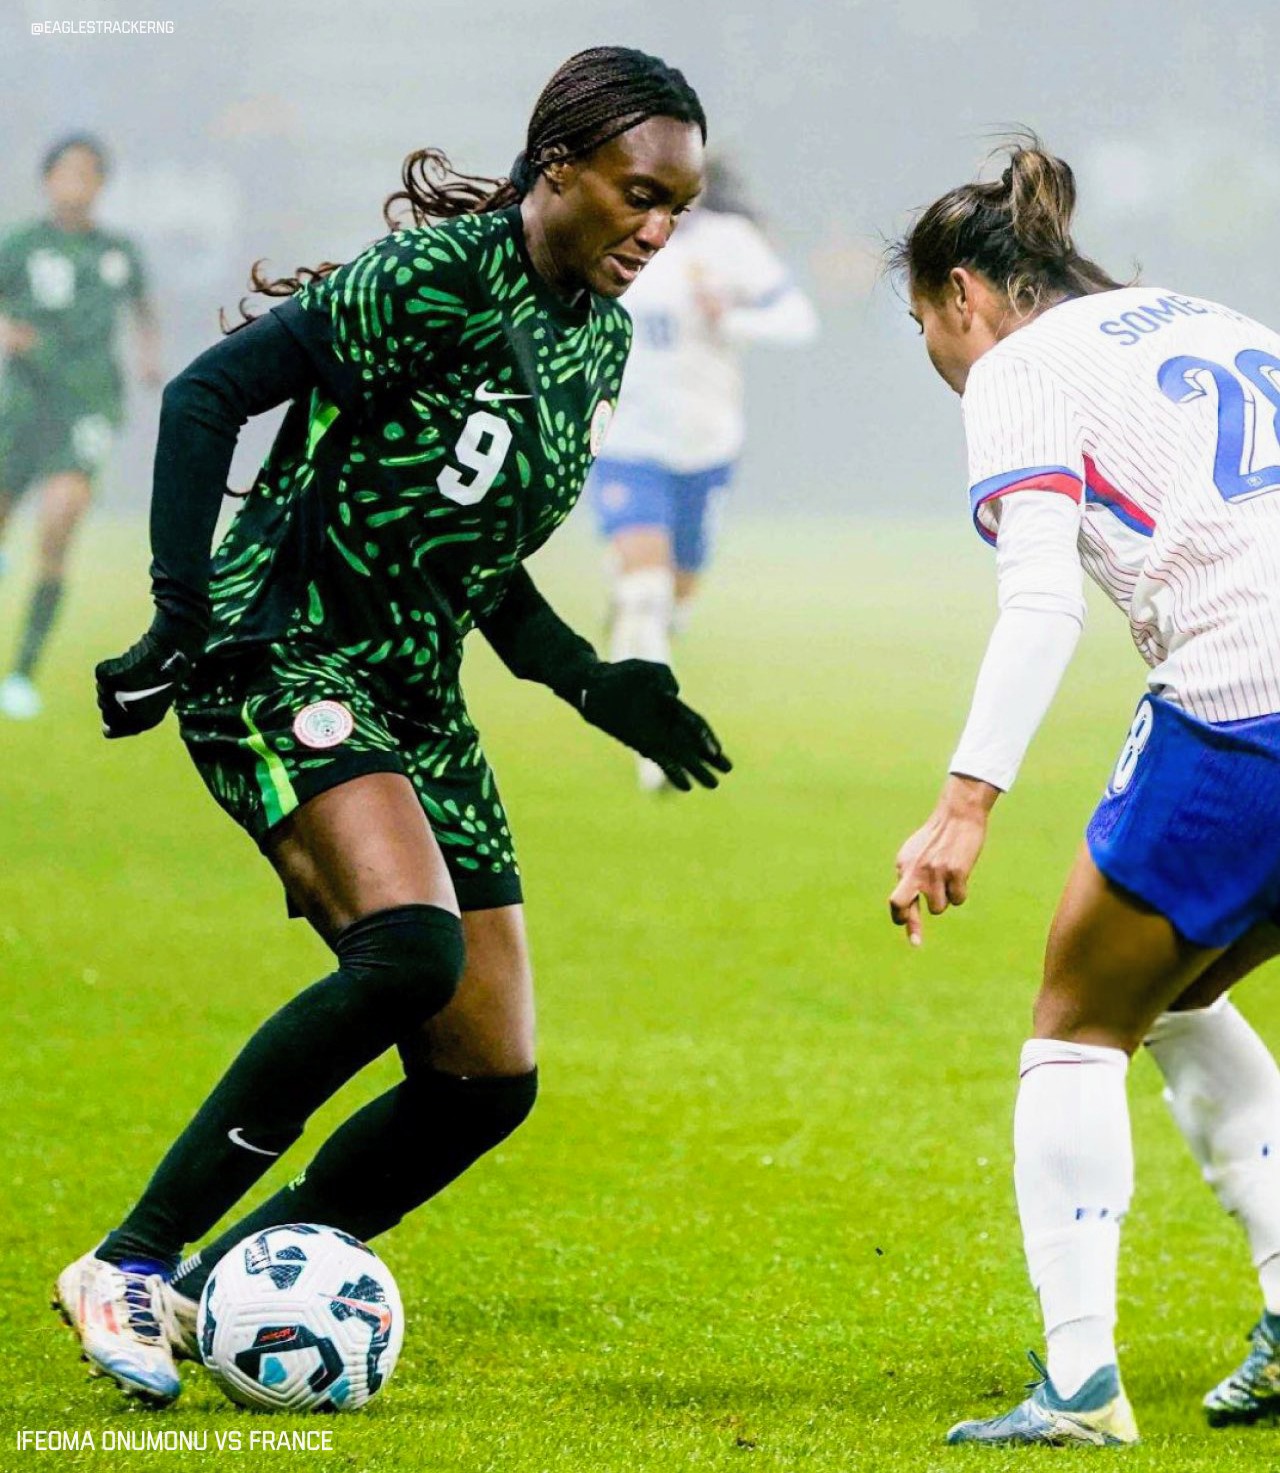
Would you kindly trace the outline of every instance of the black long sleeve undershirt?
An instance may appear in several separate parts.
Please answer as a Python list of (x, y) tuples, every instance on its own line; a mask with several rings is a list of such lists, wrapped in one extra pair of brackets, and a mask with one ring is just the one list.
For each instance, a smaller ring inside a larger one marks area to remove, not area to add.
[(283, 311), (268, 313), (209, 348), (167, 385), (163, 395), (155, 459), (150, 524), (153, 592), (160, 631), (169, 642), (192, 653), (201, 646), (210, 621), (208, 592), (211, 544), (238, 435), (248, 419), (311, 392), (322, 380), (315, 358), (281, 319)]
[[(199, 356), (165, 388), (155, 460), (151, 513), (152, 581), (159, 633), (167, 642), (194, 654), (202, 645), (209, 625), (209, 579), (211, 544), (237, 439), (246, 420), (321, 387), (338, 402), (357, 408), (357, 386), (344, 376), (324, 337), (328, 327), (290, 302), (233, 333)], [(478, 624), (503, 663), (518, 677), (543, 683), (572, 703), (580, 699), (583, 673), (599, 661), (595, 649), (556, 614), (521, 566), (512, 573), (500, 604)]]
[(537, 589), (527, 571), (521, 565), (512, 572), (503, 599), (496, 609), (478, 621), (478, 627), (505, 665), (517, 677), (545, 684), (561, 697), (580, 707), (583, 673), (600, 662), (593, 646), (560, 618)]

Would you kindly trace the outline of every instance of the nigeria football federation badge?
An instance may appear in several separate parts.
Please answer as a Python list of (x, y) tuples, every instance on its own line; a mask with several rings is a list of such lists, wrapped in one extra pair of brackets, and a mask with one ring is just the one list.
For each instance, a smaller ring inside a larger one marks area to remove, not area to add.
[(591, 417), (589, 442), (591, 455), (596, 458), (603, 447), (613, 415), (613, 405), (608, 399), (600, 399)]
[(349, 737), (354, 729), (354, 717), (347, 707), (333, 700), (322, 700), (305, 707), (297, 713), (293, 725), (294, 736), (302, 745), (315, 749), (327, 749), (340, 744)]

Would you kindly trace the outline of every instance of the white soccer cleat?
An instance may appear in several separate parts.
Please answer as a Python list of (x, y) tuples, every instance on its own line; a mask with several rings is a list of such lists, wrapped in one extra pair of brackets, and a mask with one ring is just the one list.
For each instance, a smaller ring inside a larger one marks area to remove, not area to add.
[(637, 761), (637, 777), (640, 790), (647, 793), (659, 793), (670, 790), (671, 785), (661, 767), (650, 759), (639, 757)]
[(1271, 1421), (1280, 1416), (1280, 1316), (1265, 1312), (1250, 1333), (1250, 1352), (1243, 1364), (1208, 1393), (1202, 1401), (1210, 1426), (1248, 1425), (1262, 1420)]
[(1131, 1407), (1121, 1385), (1116, 1365), (1108, 1365), (1094, 1372), (1072, 1397), (1064, 1398), (1056, 1391), (1037, 1355), (1029, 1355), (1038, 1377), (1028, 1388), (1032, 1394), (1006, 1414), (986, 1419), (966, 1421), (952, 1426), (945, 1439), (950, 1446), (971, 1443), (1006, 1446), (1049, 1445), (1123, 1446), (1139, 1442), (1138, 1430)]
[(107, 1375), (127, 1394), (157, 1405), (166, 1405), (178, 1397), (181, 1387), (169, 1341), (156, 1310), (156, 1290), (164, 1282), (160, 1272), (144, 1272), (140, 1267), (111, 1265), (88, 1253), (65, 1268), (57, 1279), (55, 1305), (79, 1336), (91, 1375)]
[(197, 1325), (199, 1302), (179, 1293), (171, 1283), (161, 1279), (154, 1290), (154, 1306), (157, 1319), (172, 1351), (175, 1361), (189, 1360), (201, 1363)]
[(43, 700), (28, 677), (15, 673), (5, 678), (0, 684), (0, 714), (14, 720), (29, 720), (39, 716), (43, 709)]

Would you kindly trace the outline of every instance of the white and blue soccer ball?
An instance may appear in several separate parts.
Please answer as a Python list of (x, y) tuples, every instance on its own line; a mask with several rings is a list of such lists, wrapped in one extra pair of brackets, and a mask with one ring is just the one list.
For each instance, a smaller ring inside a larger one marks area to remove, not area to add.
[(233, 1402), (262, 1411), (350, 1411), (363, 1405), (384, 1386), (393, 1371), (403, 1343), (404, 1319), (399, 1291), (389, 1269), (367, 1245), (340, 1231), (313, 1223), (276, 1226), (246, 1238), (222, 1258), (205, 1286), (197, 1313), (201, 1360)]

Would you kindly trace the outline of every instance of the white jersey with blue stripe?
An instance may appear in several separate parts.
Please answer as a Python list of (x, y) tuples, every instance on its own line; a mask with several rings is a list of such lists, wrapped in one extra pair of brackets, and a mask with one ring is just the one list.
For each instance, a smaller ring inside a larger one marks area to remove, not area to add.
[(1079, 508), (1078, 550), (1085, 569), (1128, 616), (1134, 641), (1151, 669), (1151, 689), (1203, 720), (1221, 723), (1280, 711), (1280, 334), (1223, 306), (1156, 288), (1134, 287), (1073, 299), (1054, 306), (1001, 341), (972, 367), (963, 398), (974, 521), (982, 536), (994, 541), (1001, 499), (1026, 488), (1061, 493)]
[[(795, 345), (812, 339), (818, 323), (812, 307), (758, 227), (745, 216), (699, 208), (681, 221), (667, 246), (647, 265), (628, 292), (624, 303), (634, 323), (633, 344), (605, 451), (606, 459), (653, 462), (679, 473), (699, 472), (730, 463), (740, 454), (744, 438), (742, 349), (754, 341)], [(723, 309), (714, 322), (700, 303), (709, 297)]]

